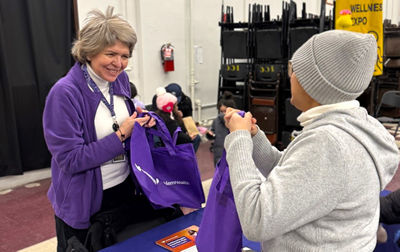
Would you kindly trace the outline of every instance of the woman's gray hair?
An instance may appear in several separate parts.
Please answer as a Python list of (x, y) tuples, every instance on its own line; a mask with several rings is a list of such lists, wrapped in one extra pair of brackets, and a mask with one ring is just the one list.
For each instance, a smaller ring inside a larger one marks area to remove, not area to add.
[(100, 10), (96, 9), (89, 12), (84, 22), (84, 27), (80, 30), (78, 38), (74, 42), (71, 51), (73, 58), (83, 64), (87, 62), (89, 57), (95, 56), (107, 47), (114, 45), (117, 40), (128, 46), (129, 50), (129, 55), (130, 57), (137, 41), (136, 33), (129, 23), (118, 14), (113, 14), (113, 7), (109, 6), (108, 7), (104, 15)]

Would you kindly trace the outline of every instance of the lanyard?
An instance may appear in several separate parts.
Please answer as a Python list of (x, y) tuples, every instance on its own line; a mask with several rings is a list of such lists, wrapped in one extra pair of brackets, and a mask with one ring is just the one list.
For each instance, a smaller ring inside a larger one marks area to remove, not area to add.
[(114, 94), (113, 90), (113, 86), (110, 82), (109, 84), (110, 104), (107, 100), (96, 84), (94, 82), (87, 72), (87, 68), (86, 65), (82, 65), (82, 67), (83, 73), (87, 83), (93, 90), (93, 91), (101, 94), (101, 100), (106, 106), (109, 110), (111, 114), (114, 124), (113, 122), (112, 128), (115, 132), (119, 129), (119, 125), (116, 119), (116, 115), (114, 110), (114, 106), (113, 95)]

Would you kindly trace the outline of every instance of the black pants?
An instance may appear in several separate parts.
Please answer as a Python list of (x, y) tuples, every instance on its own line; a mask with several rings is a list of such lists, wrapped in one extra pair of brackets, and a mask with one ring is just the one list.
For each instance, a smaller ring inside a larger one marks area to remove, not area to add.
[[(143, 195), (135, 195), (134, 192), (135, 188), (131, 177), (128, 177), (123, 183), (103, 191), (103, 198), (101, 208), (95, 215), (101, 214), (103, 212), (109, 211), (116, 208), (123, 207), (127, 205), (132, 206), (132, 212), (120, 217), (125, 226), (142, 221), (165, 217), (166, 221), (180, 216), (183, 214), (178, 210), (170, 209), (154, 210), (147, 198)], [(57, 246), (57, 251), (62, 252), (66, 251), (69, 239), (74, 236), (84, 245), (88, 230), (89, 229), (77, 229), (73, 228), (56, 216), (55, 217), (56, 229), (58, 245)]]

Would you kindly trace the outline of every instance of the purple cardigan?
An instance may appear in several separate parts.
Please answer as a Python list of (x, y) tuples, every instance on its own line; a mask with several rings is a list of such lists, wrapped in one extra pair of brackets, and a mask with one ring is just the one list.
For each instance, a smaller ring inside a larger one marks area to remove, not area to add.
[[(48, 195), (56, 215), (73, 228), (84, 229), (90, 227), (90, 217), (100, 209), (101, 205), (103, 192), (100, 165), (125, 152), (123, 146), (116, 134), (113, 133), (97, 141), (94, 123), (95, 114), (101, 98), (101, 94), (92, 92), (86, 82), (78, 62), (70, 70), (67, 75), (59, 80), (51, 89), (46, 99), (46, 104), (44, 109), (43, 120), (44, 135), (48, 148), (52, 155), (51, 165), (52, 179)], [(130, 97), (129, 80), (125, 72), (122, 72), (114, 83), (114, 93), (125, 97), (129, 113), (133, 113), (129, 103)]]

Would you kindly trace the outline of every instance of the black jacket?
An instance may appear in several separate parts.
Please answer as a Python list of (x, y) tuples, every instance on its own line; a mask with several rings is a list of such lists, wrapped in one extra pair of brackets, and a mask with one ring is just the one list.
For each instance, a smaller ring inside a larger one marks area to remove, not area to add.
[[(183, 131), (178, 132), (177, 145), (182, 144), (188, 143), (192, 143), (192, 139), (190, 137), (186, 132), (186, 130), (185, 128), (181, 126), (181, 130)], [(165, 121), (166, 126), (168, 129), (172, 137), (175, 131), (179, 125), (178, 125), (177, 121), (170, 119), (172, 120), (169, 120)]]
[(400, 224), (400, 189), (399, 189), (383, 197), (380, 197), (380, 204), (381, 208), (380, 213), (380, 222), (387, 224)]
[(225, 138), (229, 133), (229, 129), (225, 126), (224, 115), (225, 114), (219, 114), (214, 120), (211, 127), (211, 131), (215, 134), (215, 139), (213, 144), (214, 164), (215, 166), (222, 156), (222, 155), (224, 148), (224, 142)]
[(182, 144), (188, 143), (192, 143), (192, 139), (190, 137), (187, 133), (187, 130), (183, 124), (183, 122), (179, 123), (179, 121), (171, 118), (169, 114), (158, 110), (156, 112), (159, 116), (164, 122), (169, 132), (172, 137), (177, 128), (180, 127), (182, 131), (178, 132), (177, 145)]
[(193, 112), (192, 103), (190, 97), (187, 96), (183, 93), (182, 92), (181, 100), (178, 104), (178, 108), (181, 112), (182, 111), (183, 116), (182, 117), (192, 116)]

